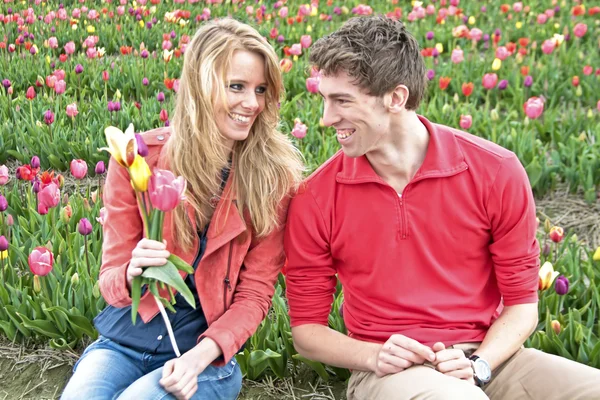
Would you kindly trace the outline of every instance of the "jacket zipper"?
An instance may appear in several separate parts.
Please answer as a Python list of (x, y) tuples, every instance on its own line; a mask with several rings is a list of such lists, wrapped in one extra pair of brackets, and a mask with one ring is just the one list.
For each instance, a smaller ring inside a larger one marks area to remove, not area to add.
[(224, 280), (224, 297), (223, 295), (224, 311), (228, 310), (227, 309), (227, 290), (232, 291), (232, 289), (229, 277), (230, 273), (231, 261), (233, 247), (233, 243), (231, 242), (230, 241), (229, 256), (228, 255), (227, 271), (226, 276)]

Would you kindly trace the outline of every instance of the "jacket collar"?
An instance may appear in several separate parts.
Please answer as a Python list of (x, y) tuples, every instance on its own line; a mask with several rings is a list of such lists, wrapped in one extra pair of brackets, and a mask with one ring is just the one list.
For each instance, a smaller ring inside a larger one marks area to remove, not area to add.
[[(418, 115), (419, 120), (426, 128), (430, 137), (426, 155), (423, 163), (413, 178), (413, 181), (431, 177), (439, 177), (450, 176), (467, 169), (467, 165), (461, 149), (453, 132), (448, 128), (441, 125), (433, 124), (424, 117)], [(342, 160), (342, 168), (336, 177), (337, 182), (344, 183), (356, 183), (371, 182), (386, 183), (376, 173), (365, 155), (355, 158), (348, 157), (344, 154), (341, 154)]]

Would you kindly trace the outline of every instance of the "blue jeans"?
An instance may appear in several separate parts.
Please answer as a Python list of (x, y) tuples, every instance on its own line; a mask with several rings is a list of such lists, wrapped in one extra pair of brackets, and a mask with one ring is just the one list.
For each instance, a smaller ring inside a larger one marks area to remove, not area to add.
[[(138, 399), (150, 400), (175, 399), (173, 395), (165, 391), (159, 383), (162, 376), (163, 365), (174, 355), (155, 355), (148, 353), (142, 353), (120, 345), (109, 339), (101, 336), (86, 349), (74, 367), (74, 373), (61, 396), (61, 400), (81, 399), (92, 400), (117, 399), (121, 400)], [(235, 400), (241, 390), (242, 376), (240, 368), (234, 358), (223, 367), (208, 366), (198, 377), (198, 389), (191, 399), (196, 400)]]

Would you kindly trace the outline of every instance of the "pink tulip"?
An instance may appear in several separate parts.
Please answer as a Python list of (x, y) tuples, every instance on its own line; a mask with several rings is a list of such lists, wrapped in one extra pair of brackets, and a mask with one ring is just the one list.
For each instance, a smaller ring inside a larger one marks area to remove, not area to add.
[(52, 75), (56, 77), (58, 81), (59, 80), (65, 80), (66, 74), (66, 72), (65, 71), (61, 69), (58, 69), (54, 71)]
[(75, 159), (71, 161), (70, 166), (70, 170), (72, 175), (77, 179), (82, 179), (86, 176), (88, 169), (87, 163), (83, 160), (79, 159)]
[(291, 55), (295, 55), (297, 56), (301, 55), (302, 51), (302, 47), (301, 44), (295, 43), (297, 44), (293, 44), (289, 50), (289, 52)]
[(584, 36), (586, 33), (588, 28), (586, 24), (584, 23), (579, 23), (575, 25), (573, 29), (573, 32), (575, 36), (580, 38)]
[(521, 2), (515, 2), (513, 5), (513, 11), (518, 13), (518, 12), (522, 11), (523, 7), (523, 3)]
[(545, 24), (547, 22), (548, 18), (549, 17), (545, 14), (539, 14), (537, 17), (537, 23), (540, 24)]
[(286, 18), (288, 15), (288, 7), (282, 7), (279, 11), (278, 13), (280, 18)]
[(57, 95), (58, 93), (59, 95), (64, 93), (66, 89), (66, 82), (63, 80), (58, 80), (55, 84), (54, 89)]
[(319, 83), (320, 79), (317, 77), (311, 77), (306, 79), (306, 87), (309, 92), (314, 94), (318, 93), (319, 87)]
[(48, 44), (51, 49), (55, 49), (58, 48), (58, 41), (56, 37), (50, 37), (48, 40)]
[(531, 97), (524, 103), (523, 108), (526, 115), (531, 119), (535, 119), (539, 118), (542, 114), (544, 110), (544, 103), (542, 99), (537, 97)]
[(152, 205), (156, 208), (164, 212), (171, 211), (176, 208), (180, 201), (185, 200), (186, 182), (182, 176), (177, 177), (171, 172), (167, 170), (155, 169), (153, 174), (150, 179), (148, 191)]
[(508, 57), (510, 56), (510, 53), (505, 46), (501, 46), (496, 49), (496, 58), (497, 58), (503, 61)]
[(471, 127), (472, 123), (472, 116), (470, 115), (461, 115), (460, 119), (459, 124), (462, 129), (468, 129)]
[(5, 165), (1, 165), (3, 166), (0, 166), (0, 185), (6, 185), (10, 179), (10, 177), (8, 169)]
[(99, 217), (96, 218), (96, 220), (101, 224), (99, 225), (103, 226), (106, 220), (107, 212), (105, 207), (102, 207), (99, 212)]
[(551, 54), (553, 51), (556, 45), (556, 44), (555, 40), (551, 39), (546, 39), (542, 44), (542, 50), (544, 54)]
[(38, 211), (45, 211), (39, 214), (47, 213), (49, 208), (55, 207), (59, 204), (60, 200), (60, 191), (56, 183), (51, 182), (38, 192)]
[(295, 124), (291, 132), (291, 134), (295, 137), (299, 139), (301, 139), (305, 137), (307, 132), (307, 126), (300, 121), (301, 120), (297, 118), (295, 121)]
[(464, 61), (464, 54), (463, 50), (459, 49), (453, 49), (451, 56), (451, 61), (456, 64), (460, 63)]
[(302, 35), (300, 41), (301, 47), (304, 48), (309, 48), (312, 43), (312, 39), (310, 35)]
[(73, 118), (79, 113), (77, 107), (76, 103), (72, 103), (72, 104), (67, 105), (66, 109), (66, 113), (68, 117)]
[(72, 12), (72, 17), (76, 19), (79, 19), (81, 15), (81, 10), (78, 8), (74, 8)]
[(483, 76), (482, 81), (482, 86), (486, 89), (490, 90), (494, 88), (498, 82), (498, 78), (497, 74), (493, 73), (488, 73)]
[(483, 36), (483, 32), (480, 29), (476, 28), (472, 28), (470, 32), (470, 36), (472, 40), (476, 41), (480, 41), (481, 40)]
[(74, 53), (76, 49), (75, 43), (73, 41), (69, 41), (71, 42), (66, 43), (64, 47), (66, 54), (70, 55)]
[(46, 276), (52, 271), (54, 259), (52, 252), (45, 247), (39, 246), (34, 249), (29, 256), (28, 259), (29, 268), (34, 275), (42, 276)]
[(65, 9), (64, 8), (60, 8), (57, 13), (57, 17), (61, 20), (63, 20), (63, 21), (67, 19), (67, 13)]

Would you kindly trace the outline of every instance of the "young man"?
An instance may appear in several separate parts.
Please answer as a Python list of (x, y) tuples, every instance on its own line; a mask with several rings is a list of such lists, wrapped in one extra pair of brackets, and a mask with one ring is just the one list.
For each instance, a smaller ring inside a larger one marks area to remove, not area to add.
[[(516, 156), (506, 149), (470, 134), (431, 122), (415, 113), (426, 89), (425, 70), (418, 44), (401, 22), (381, 17), (353, 18), (336, 32), (319, 40), (311, 49), (311, 62), (323, 73), (319, 89), (324, 101), (324, 124), (335, 127), (342, 149), (307, 179), (290, 206), (285, 243), (288, 258), (287, 289), (295, 347), (304, 357), (353, 370), (348, 389), (349, 400), (400, 399), (600, 399), (600, 372), (595, 369), (521, 346), (536, 327), (539, 248), (536, 238), (535, 205), (526, 173)], [(343, 313), (348, 336), (328, 328), (328, 318), (338, 277), (344, 287)]]

